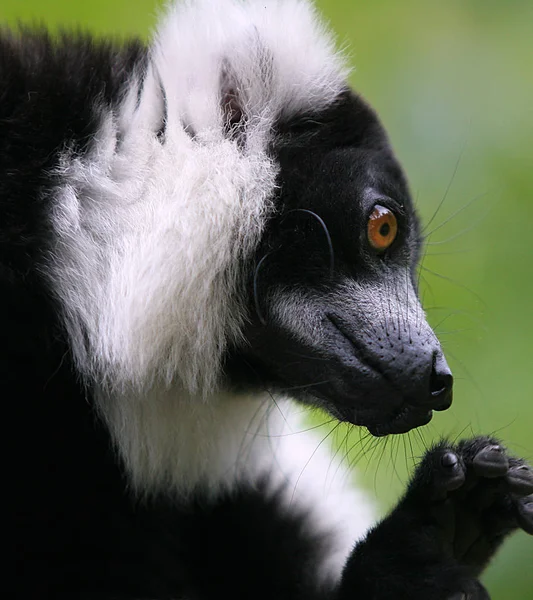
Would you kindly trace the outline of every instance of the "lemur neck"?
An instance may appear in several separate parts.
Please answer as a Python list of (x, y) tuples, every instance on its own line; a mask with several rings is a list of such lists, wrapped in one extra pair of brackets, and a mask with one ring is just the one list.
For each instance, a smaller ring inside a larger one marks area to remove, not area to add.
[(289, 426), (288, 403), (281, 400), (283, 407), (268, 396), (239, 395), (228, 393), (217, 393), (206, 398), (191, 395), (181, 390), (152, 388), (148, 393), (100, 397), (98, 402), (115, 444), (122, 458), (134, 489), (141, 495), (158, 493), (163, 491), (185, 498), (200, 487), (212, 494), (229, 489), (245, 477), (248, 481), (266, 475), (271, 470), (274, 456), (280, 447), (282, 436)]

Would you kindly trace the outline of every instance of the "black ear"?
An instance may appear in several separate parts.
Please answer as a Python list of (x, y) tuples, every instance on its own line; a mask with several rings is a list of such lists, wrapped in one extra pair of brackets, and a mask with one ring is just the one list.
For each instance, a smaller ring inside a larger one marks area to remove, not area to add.
[(239, 144), (243, 144), (245, 139), (245, 132), (246, 118), (244, 110), (244, 93), (230, 65), (225, 61), (222, 67), (220, 81), (220, 100), (224, 126), (224, 131), (229, 139), (236, 140)]

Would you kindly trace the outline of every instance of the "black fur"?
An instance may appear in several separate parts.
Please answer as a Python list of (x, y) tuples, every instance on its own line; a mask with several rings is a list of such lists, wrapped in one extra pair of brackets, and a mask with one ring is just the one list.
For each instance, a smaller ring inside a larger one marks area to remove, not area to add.
[(339, 598), (352, 598), (352, 591), (356, 586), (364, 598), (399, 598), (447, 600), (465, 598), (471, 600), (486, 600), (489, 595), (477, 578), (504, 539), (518, 524), (533, 535), (533, 470), (524, 461), (508, 456), (499, 442), (491, 438), (481, 437), (455, 444), (443, 441), (427, 453), (417, 470), (405, 496), (391, 515), (369, 533), (365, 543), (356, 547), (347, 564)]
[[(41, 273), (42, 261), (55, 248), (47, 217), (60, 153), (69, 148), (73, 155), (83, 155), (97, 128), (100, 107), (114, 109), (131, 73), (142, 73), (147, 53), (138, 41), (119, 47), (85, 38), (64, 36), (53, 42), (43, 32), (18, 35), (3, 32), (0, 37), (0, 363), (7, 443), (6, 516), (9, 533), (4, 547), (14, 562), (3, 588), (19, 598), (152, 599), (248, 599), (449, 598), (464, 591), (471, 598), (486, 598), (475, 578), (505, 534), (519, 526), (531, 532), (531, 471), (514, 459), (493, 478), (490, 466), (476, 466), (476, 459), (494, 440), (479, 440), (454, 447), (443, 443), (425, 457), (407, 493), (393, 513), (358, 545), (348, 563), (339, 589), (319, 589), (314, 582), (315, 564), (330, 542), (306, 529), (307, 515), (282, 509), (278, 492), (266, 492), (266, 482), (252, 485), (244, 481), (237, 491), (211, 500), (202, 489), (180, 506), (161, 499), (134, 500), (107, 431), (95, 414), (90, 391), (84, 388), (75, 369), (53, 297)], [(265, 385), (277, 388), (308, 382), (317, 362), (300, 360), (288, 367), (290, 353), (302, 351), (271, 318), (269, 286), (289, 285), (316, 295), (342, 273), (367, 281), (383, 271), (392, 277), (402, 268), (413, 277), (420, 249), (419, 231), (405, 181), (375, 114), (359, 99), (348, 91), (330, 111), (293, 122), (280, 122), (273, 150), (282, 166), (277, 216), (269, 223), (262, 246), (249, 269), (248, 293), (252, 316), (245, 346), (231, 349), (226, 361), (227, 378), (233, 387)], [(392, 355), (413, 349), (423, 340), (401, 341), (381, 355), (369, 349), (370, 335), (360, 341), (358, 361), (373, 363), (379, 377), (348, 364), (357, 332), (345, 313), (331, 311), (331, 361), (334, 385), (301, 395), (304, 402), (322, 404), (346, 420), (351, 418), (350, 390), (354, 382), (385, 394), (394, 409), (398, 408), (397, 372), (386, 367)], [(388, 203), (399, 215), (401, 233), (390, 252), (379, 257), (364, 248), (364, 232), (368, 212), (376, 201)], [(429, 393), (427, 373), (436, 367), (431, 361), (419, 369), (413, 355), (399, 370), (415, 369), (417, 385)], [(368, 406), (368, 426), (379, 428), (390, 416), (389, 406), (373, 412)], [(311, 214), (296, 209), (313, 210), (328, 227), (334, 254), (333, 274), (325, 231)], [(259, 302), (264, 301), (265, 327), (254, 310), (254, 272)], [(483, 548), (474, 557), (455, 548), (479, 542)], [(471, 529), (464, 535), (449, 525), (466, 518)], [(264, 268), (256, 273), (255, 266), (267, 252)], [(435, 341), (428, 356), (441, 356)], [(446, 480), (451, 466), (461, 470)]]

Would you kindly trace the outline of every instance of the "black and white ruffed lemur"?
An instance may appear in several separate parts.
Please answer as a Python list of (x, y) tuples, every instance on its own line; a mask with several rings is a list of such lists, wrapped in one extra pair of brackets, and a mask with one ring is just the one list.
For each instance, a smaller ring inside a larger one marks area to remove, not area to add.
[(499, 441), (486, 437), (437, 444), (423, 458), (398, 506), (378, 525), (363, 491), (346, 489), (343, 468), (299, 421), (302, 404), (326, 410), (336, 419), (367, 428), (374, 435), (400, 434), (424, 424), (451, 404), (452, 375), (417, 298), (415, 277), (422, 239), (406, 180), (375, 112), (347, 85), (347, 72), (329, 34), (305, 0), (197, 0), (171, 6), (149, 48), (137, 41), (118, 44), (81, 35), (50, 36), (42, 30), (0, 31), (0, 363), (7, 449), (5, 554), (16, 560), (3, 583), (11, 598), (118, 600), (232, 600), (488, 599), (477, 578), (506, 535), (518, 527), (533, 533), (533, 470), (523, 461), (508, 455)]

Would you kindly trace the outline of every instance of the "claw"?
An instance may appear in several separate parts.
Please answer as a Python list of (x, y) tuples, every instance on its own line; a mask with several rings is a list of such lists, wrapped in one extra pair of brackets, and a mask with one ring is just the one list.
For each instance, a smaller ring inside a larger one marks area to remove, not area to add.
[(509, 461), (502, 447), (498, 445), (492, 445), (484, 448), (474, 457), (473, 462), (474, 471), (478, 475), (487, 478), (491, 478), (504, 476), (509, 471)]
[(507, 480), (510, 486), (510, 492), (519, 496), (526, 496), (533, 493), (533, 469), (527, 465), (519, 465), (521, 466), (511, 468), (507, 474)]
[(517, 504), (517, 521), (519, 526), (528, 534), (533, 535), (533, 495), (527, 497), (520, 500)]
[(444, 481), (441, 484), (444, 489), (448, 491), (452, 491), (460, 487), (465, 482), (465, 473), (458, 455), (454, 451), (446, 450), (441, 457), (440, 463), (443, 468)]
[(442, 456), (441, 460), (441, 464), (445, 467), (451, 468), (456, 466), (458, 464), (459, 460), (456, 454), (452, 452), (447, 452)]

